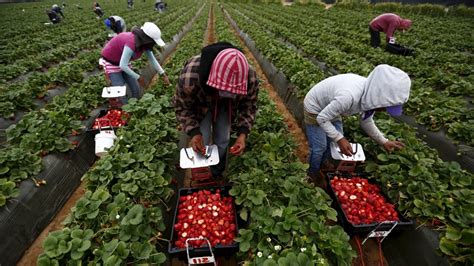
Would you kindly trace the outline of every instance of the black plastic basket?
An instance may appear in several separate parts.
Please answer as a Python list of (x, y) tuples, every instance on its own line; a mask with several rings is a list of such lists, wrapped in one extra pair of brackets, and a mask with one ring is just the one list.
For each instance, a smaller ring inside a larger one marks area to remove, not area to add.
[(413, 49), (396, 44), (387, 43), (386, 47), (386, 51), (387, 51), (393, 54), (396, 54), (404, 56), (413, 56), (415, 52)]
[[(89, 132), (93, 133), (97, 133), (100, 131), (99, 128), (95, 128), (94, 130), (93, 126), (94, 122), (96, 119), (104, 117), (108, 112), (110, 110), (106, 109), (101, 109), (97, 115), (92, 119), (92, 123), (86, 131)], [(120, 128), (122, 127), (120, 127), (112, 126), (108, 125), (110, 126), (102, 126), (101, 129), (104, 130), (109, 130), (111, 129), (116, 130)], [(126, 124), (122, 126), (125, 126)]]
[[(168, 248), (168, 252), (172, 257), (176, 257), (182, 260), (187, 260), (187, 256), (186, 249), (181, 249), (174, 246), (174, 242), (176, 238), (175, 233), (174, 226), (177, 221), (178, 208), (179, 204), (179, 199), (181, 196), (185, 196), (201, 190), (208, 190), (214, 193), (218, 188), (222, 196), (230, 197), (229, 192), (231, 187), (227, 185), (225, 186), (216, 186), (193, 188), (183, 188), (179, 189), (178, 194), (178, 198), (174, 214), (171, 235), (169, 244)], [(224, 246), (220, 244), (212, 248), (215, 257), (229, 257), (235, 254), (239, 249), (239, 245), (236, 241), (234, 244)], [(189, 250), (191, 257), (208, 256), (209, 254), (209, 247), (202, 247), (196, 248), (190, 247)], [(236, 233), (237, 234), (239, 227), (239, 223), (236, 206), (234, 202), (233, 203), (234, 213), (235, 217)]]
[[(358, 225), (350, 223), (345, 213), (342, 208), (341, 204), (334, 191), (332, 187), (330, 182), (335, 176), (347, 178), (360, 177), (367, 179), (370, 184), (375, 184), (375, 182), (367, 178), (368, 174), (364, 173), (328, 173), (326, 176), (327, 184), (327, 188), (328, 193), (333, 200), (334, 207), (338, 213), (338, 219), (345, 230), (348, 234), (352, 235), (367, 234), (377, 228), (378, 231), (384, 230), (388, 230), (392, 227), (393, 223), (387, 223), (381, 224), (377, 223), (365, 224), (358, 224)], [(394, 231), (412, 228), (414, 222), (403, 217), (398, 210), (396, 210), (398, 214), (400, 220), (396, 226), (395, 225)], [(387, 196), (381, 191), (381, 195), (389, 202)]]

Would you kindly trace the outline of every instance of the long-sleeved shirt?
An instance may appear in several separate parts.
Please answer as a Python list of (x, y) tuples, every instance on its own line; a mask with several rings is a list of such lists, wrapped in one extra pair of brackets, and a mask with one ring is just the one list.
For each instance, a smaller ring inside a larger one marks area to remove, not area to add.
[(391, 13), (387, 13), (380, 15), (373, 19), (369, 24), (372, 29), (378, 31), (385, 32), (387, 41), (392, 37), (393, 37), (394, 32), (400, 27), (401, 21), (402, 19), (398, 15)]
[[(380, 108), (399, 105), (404, 103), (408, 100), (411, 83), (410, 79), (406, 73), (397, 68), (386, 65), (378, 65), (370, 74), (367, 78), (354, 74), (342, 74), (330, 77), (316, 84), (307, 94), (304, 100), (304, 109), (308, 113), (316, 116), (317, 123), (335, 143), (344, 137), (334, 126), (331, 122), (340, 119), (341, 116), (349, 116), (358, 113), (362, 113), (360, 124), (361, 128), (373, 139), (380, 144), (384, 144), (387, 140), (376, 126), (373, 120), (374, 110)], [(368, 117), (364, 117), (364, 113), (372, 111)]]
[(191, 137), (200, 133), (200, 123), (207, 112), (216, 110), (216, 105), (228, 103), (231, 110), (231, 117), (237, 118), (237, 134), (248, 134), (255, 120), (257, 108), (256, 104), (257, 100), (259, 83), (257, 77), (256, 72), (250, 68), (248, 74), (247, 95), (237, 95), (235, 99), (231, 99), (219, 100), (212, 91), (208, 91), (200, 85), (199, 70), (201, 55), (193, 57), (187, 61), (183, 69), (180, 74), (176, 91), (173, 98), (173, 102), (178, 122), (180, 123), (184, 131)]
[[(121, 57), (119, 66), (121, 70), (136, 79), (137, 79), (141, 76), (135, 72), (130, 68), (129, 63), (132, 58), (133, 58), (134, 52), (130, 47), (126, 46), (125, 46)], [(152, 51), (150, 50), (146, 50), (145, 52), (149, 60), (149, 61), (153, 67), (160, 75), (166, 72), (164, 70), (161, 66), (156, 59)]]
[[(119, 34), (109, 41), (104, 48), (101, 53), (102, 57), (107, 61), (113, 66), (119, 66), (120, 70), (137, 79), (141, 76), (134, 72), (130, 67), (129, 62), (140, 58), (143, 52), (145, 52), (150, 62), (154, 68), (159, 74), (163, 74), (165, 72), (161, 66), (156, 59), (151, 50), (142, 51), (138, 50), (135, 50), (135, 38), (133, 32), (125, 32)], [(110, 67), (106, 67), (106, 72), (109, 73), (119, 72), (117, 68)]]

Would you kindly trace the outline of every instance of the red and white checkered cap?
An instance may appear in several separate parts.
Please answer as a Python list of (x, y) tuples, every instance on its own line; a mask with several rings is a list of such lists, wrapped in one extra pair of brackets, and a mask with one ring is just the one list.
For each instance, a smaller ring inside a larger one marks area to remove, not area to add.
[(210, 75), (206, 84), (216, 89), (236, 94), (247, 95), (247, 85), (249, 65), (243, 53), (236, 49), (232, 48), (228, 48), (220, 52), (214, 60), (211, 67)]

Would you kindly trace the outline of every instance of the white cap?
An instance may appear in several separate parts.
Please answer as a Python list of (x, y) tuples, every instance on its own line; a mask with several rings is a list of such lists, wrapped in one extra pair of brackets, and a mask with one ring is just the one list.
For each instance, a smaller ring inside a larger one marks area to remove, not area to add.
[(54, 4), (53, 3), (52, 8), (57, 8), (59, 6), (56, 4)]
[(166, 45), (164, 41), (161, 38), (161, 32), (159, 28), (154, 23), (150, 22), (145, 22), (143, 26), (141, 28), (144, 32), (144, 33), (155, 41), (158, 45), (162, 47)]

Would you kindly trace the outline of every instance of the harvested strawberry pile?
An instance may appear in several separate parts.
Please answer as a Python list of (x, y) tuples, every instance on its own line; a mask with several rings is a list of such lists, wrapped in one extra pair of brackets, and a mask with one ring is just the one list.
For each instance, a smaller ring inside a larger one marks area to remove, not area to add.
[(99, 127), (121, 127), (127, 124), (127, 122), (130, 116), (127, 112), (121, 110), (113, 109), (114, 110), (109, 110), (106, 115), (103, 116), (95, 119), (93, 124), (92, 129), (99, 129)]
[[(179, 199), (177, 218), (174, 228), (177, 239), (174, 243), (177, 248), (185, 248), (185, 243), (186, 239), (191, 238), (206, 237), (210, 242), (212, 247), (219, 245), (227, 246), (233, 244), (236, 233), (237, 227), (235, 223), (235, 215), (231, 197), (222, 196), (218, 188), (214, 193), (208, 190), (201, 190), (185, 196), (181, 196)], [(206, 246), (206, 240), (195, 240), (188, 243), (194, 247)]]
[(360, 177), (346, 178), (335, 176), (330, 182), (331, 186), (340, 202), (343, 210), (349, 222), (353, 224), (365, 224), (378, 223), (386, 221), (399, 221), (398, 214), (393, 204), (389, 203), (382, 195), (378, 186), (369, 183), (368, 180)]

